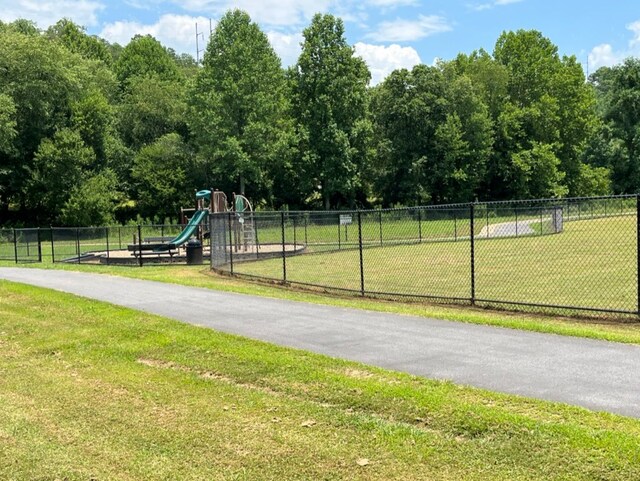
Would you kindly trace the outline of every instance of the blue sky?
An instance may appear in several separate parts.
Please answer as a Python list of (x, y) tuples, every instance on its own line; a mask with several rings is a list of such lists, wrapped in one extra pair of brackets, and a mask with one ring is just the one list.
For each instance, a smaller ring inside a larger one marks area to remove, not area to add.
[(0, 19), (10, 21), (20, 17), (36, 21), (43, 29), (64, 16), (87, 27), (88, 31), (124, 45), (136, 33), (149, 33), (177, 51), (196, 55), (195, 23), (208, 35), (210, 19), (214, 28), (216, 20), (229, 8), (245, 9), (268, 35), (285, 66), (294, 63), (298, 55), (302, 32), (315, 12), (331, 13), (344, 18), (348, 40), (369, 65), (376, 83), (395, 68), (412, 66), (418, 63), (432, 64), (435, 59), (451, 59), (458, 53), (483, 48), (491, 52), (498, 37), (503, 30), (538, 29), (558, 46), (561, 54), (576, 55), (581, 63), (591, 71), (601, 66), (618, 63), (628, 56), (640, 56), (640, 2), (636, 0), (611, 0), (607, 2), (588, 0), (430, 0), (132, 0), (0, 0)]

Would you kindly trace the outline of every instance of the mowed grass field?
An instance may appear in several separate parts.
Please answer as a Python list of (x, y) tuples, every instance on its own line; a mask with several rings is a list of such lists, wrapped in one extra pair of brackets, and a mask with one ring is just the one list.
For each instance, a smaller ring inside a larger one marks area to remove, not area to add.
[(0, 281), (0, 479), (15, 480), (175, 480), (285, 480), (351, 479), (378, 480), (640, 480), (640, 421), (547, 402), (536, 401), (410, 376), (254, 341), (52, 291)]
[[(556, 235), (477, 239), (475, 243), (475, 293), (477, 299), (630, 311), (637, 310), (638, 300), (636, 216), (619, 216), (598, 219), (567, 222), (563, 233)], [(381, 293), (466, 298), (471, 297), (471, 267), (469, 239), (456, 242), (448, 241), (365, 248), (363, 253), (365, 291)], [(286, 259), (287, 281), (359, 291), (361, 287), (359, 250), (345, 250), (294, 256)], [(279, 259), (235, 263), (233, 272), (274, 279), (283, 279), (283, 261)]]

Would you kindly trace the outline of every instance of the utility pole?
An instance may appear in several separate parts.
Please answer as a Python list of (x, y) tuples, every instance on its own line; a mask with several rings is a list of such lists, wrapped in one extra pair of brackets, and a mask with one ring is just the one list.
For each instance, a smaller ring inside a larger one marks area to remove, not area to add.
[(200, 53), (204, 51), (204, 49), (200, 49), (199, 44), (200, 35), (201, 37), (202, 35), (202, 40), (204, 44), (204, 35), (202, 32), (198, 32), (198, 24), (196, 21), (195, 25), (196, 33), (196, 61), (198, 66), (200, 63)]

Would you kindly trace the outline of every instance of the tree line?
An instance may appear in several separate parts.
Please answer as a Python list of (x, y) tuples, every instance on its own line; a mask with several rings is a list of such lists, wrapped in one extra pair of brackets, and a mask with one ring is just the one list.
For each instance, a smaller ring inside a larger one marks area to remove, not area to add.
[(220, 19), (209, 41), (201, 66), (191, 56), (168, 49), (151, 36), (136, 36), (124, 47), (91, 35), (67, 19), (43, 31), (27, 20), (0, 24), (0, 223), (31, 225), (101, 225), (143, 218), (161, 222), (177, 218), (180, 207), (193, 205), (194, 191), (209, 187), (246, 194), (258, 208), (316, 209), (381, 207), (526, 198), (598, 195), (637, 192), (640, 186), (640, 60), (632, 58), (612, 68), (601, 68), (587, 79), (575, 56), (559, 56), (558, 48), (538, 31), (503, 32), (491, 53), (483, 50), (458, 55), (455, 59), (392, 72), (381, 84), (371, 87), (369, 68), (346, 41), (343, 21), (331, 15), (316, 15), (304, 32), (301, 53), (296, 64), (284, 70), (265, 33), (241, 10), (230, 10)]

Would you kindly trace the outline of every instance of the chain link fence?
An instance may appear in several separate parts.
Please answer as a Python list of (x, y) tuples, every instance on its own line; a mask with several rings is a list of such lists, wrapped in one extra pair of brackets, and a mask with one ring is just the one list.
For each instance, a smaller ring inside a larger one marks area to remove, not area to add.
[(211, 231), (216, 233), (216, 255), (211, 258), (212, 269), (238, 276), (273, 281), (323, 290), (394, 299), (426, 298), (446, 302), (577, 315), (612, 315), (635, 318), (640, 315), (638, 270), (638, 195), (590, 198), (478, 203), (393, 209), (328, 212), (258, 212), (239, 218), (230, 213), (210, 215)]
[[(0, 229), (0, 260), (18, 263), (37, 262), (118, 265), (151, 265), (186, 262), (186, 245), (181, 245), (168, 249), (159, 247), (168, 243), (179, 235), (186, 226), (180, 225), (134, 225), (128, 226), (85, 227), (62, 227), (15, 229)], [(208, 256), (210, 246), (208, 230), (202, 227), (193, 234), (202, 240), (203, 249)]]
[[(428, 299), (445, 302), (578, 315), (612, 315), (634, 318), (640, 316), (638, 195), (589, 198), (476, 203), (394, 209), (322, 212), (264, 212), (212, 214), (207, 226), (200, 226), (193, 236), (202, 240), (205, 259), (209, 257), (212, 269), (239, 276), (350, 294), (393, 299)], [(183, 225), (135, 225), (85, 228), (0, 229), (0, 260), (15, 262), (44, 262), (143, 266), (187, 262), (186, 245), (159, 250), (183, 231)]]

